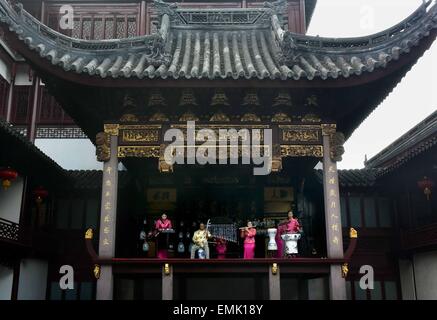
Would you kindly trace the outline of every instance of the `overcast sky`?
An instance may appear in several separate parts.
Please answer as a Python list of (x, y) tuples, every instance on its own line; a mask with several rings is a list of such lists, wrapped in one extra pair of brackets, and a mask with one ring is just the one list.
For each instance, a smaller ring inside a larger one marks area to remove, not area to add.
[[(346, 151), (342, 161), (338, 165), (340, 169), (362, 168), (365, 154), (370, 158), (387, 146), (412, 127), (436, 110), (437, 106), (437, 41), (418, 62), (402, 81), (381, 105), (366, 119), (345, 144)], [(401, 21), (414, 11), (421, 4), (423, 0), (318, 0), (308, 34), (331, 37), (351, 37), (369, 35), (386, 29)]]

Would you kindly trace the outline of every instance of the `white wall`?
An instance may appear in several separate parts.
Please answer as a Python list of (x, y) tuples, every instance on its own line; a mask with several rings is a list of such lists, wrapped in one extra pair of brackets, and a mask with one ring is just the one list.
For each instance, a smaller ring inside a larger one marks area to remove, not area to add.
[(0, 300), (10, 300), (11, 298), (12, 289), (13, 283), (13, 269), (7, 268), (3, 266), (0, 265)]
[(47, 278), (48, 270), (48, 264), (46, 261), (34, 259), (22, 259), (20, 266), (20, 271), (18, 293), (18, 300), (42, 300), (46, 299)]
[(36, 139), (35, 144), (38, 148), (55, 161), (62, 167), (69, 170), (102, 170), (102, 164), (96, 160), (95, 147), (89, 139)]
[(22, 178), (18, 177), (17, 179), (13, 181), (10, 187), (6, 190), (0, 186), (0, 218), (6, 219), (16, 223), (20, 223), (19, 222), (21, 207), (23, 188), (24, 183)]
[(433, 251), (431, 252), (419, 253), (414, 256), (414, 269), (416, 285), (417, 299), (420, 300), (437, 300), (437, 251)]
[(399, 262), (400, 281), (401, 285), (402, 297), (403, 300), (415, 300), (416, 298), (415, 293), (414, 272), (413, 265), (412, 261), (405, 259), (400, 259)]
[(4, 61), (0, 59), (0, 74), (9, 84), (11, 80), (11, 75), (10, 68), (6, 65)]
[(17, 66), (15, 80), (15, 85), (22, 86), (27, 86), (32, 85), (32, 82), (30, 78), (29, 80), (29, 66), (24, 64), (18, 64)]

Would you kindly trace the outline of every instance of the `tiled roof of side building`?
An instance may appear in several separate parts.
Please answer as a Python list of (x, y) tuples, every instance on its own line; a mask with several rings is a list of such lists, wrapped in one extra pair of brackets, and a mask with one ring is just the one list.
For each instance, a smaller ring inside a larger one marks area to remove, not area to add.
[[(353, 169), (351, 170), (338, 170), (339, 179), (339, 183), (341, 187), (374, 187), (376, 179), (376, 174), (377, 170), (373, 169)], [(315, 174), (317, 179), (319, 183), (323, 183), (323, 170), (315, 170)]]
[[(101, 189), (102, 185), (102, 170), (68, 170), (67, 173), (71, 180), (73, 188), (77, 190), (97, 190)], [(130, 177), (128, 171), (118, 171), (118, 183), (120, 188), (124, 188), (128, 183)]]
[(409, 52), (437, 28), (437, 4), (430, 6), (430, 1), (426, 2), (408, 18), (392, 28), (369, 37), (342, 39), (315, 37), (291, 33), (282, 29), (284, 13), (287, 5), (287, 1), (266, 2), (262, 8), (222, 9), (195, 9), (179, 8), (174, 4), (154, 1), (160, 20), (160, 28), (155, 34), (126, 39), (93, 41), (74, 39), (63, 35), (42, 24), (18, 5), (11, 6), (6, 0), (0, 0), (0, 21), (19, 37), (29, 48), (38, 52), (40, 56), (66, 71), (97, 77), (156, 79), (259, 79), (304, 80), (336, 78), (367, 73), (386, 66), (392, 61)]
[(437, 111), (435, 111), (425, 119), (418, 124), (395, 141), (383, 150), (366, 162), (366, 167), (378, 169), (378, 175), (382, 175), (394, 170), (418, 155), (430, 150), (435, 150), (437, 145)]
[(36, 176), (40, 177), (45, 176), (49, 181), (49, 174), (55, 179), (66, 177), (63, 168), (59, 166), (56, 162), (38, 148), (16, 129), (12, 125), (1, 119), (0, 120), (0, 144), (2, 147), (2, 152), (0, 152), (0, 166), (9, 166), (14, 168), (22, 175)]

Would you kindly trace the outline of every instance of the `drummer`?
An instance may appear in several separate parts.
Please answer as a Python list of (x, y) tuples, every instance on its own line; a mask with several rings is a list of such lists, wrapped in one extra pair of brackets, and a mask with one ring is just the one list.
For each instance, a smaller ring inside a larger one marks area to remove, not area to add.
[(292, 210), (289, 210), (287, 216), (287, 221), (284, 229), (284, 233), (299, 233), (303, 230), (302, 229), (297, 218), (294, 217), (293, 212)]
[[(158, 219), (155, 223), (155, 231), (157, 237), (162, 231), (173, 229), (172, 228), (172, 223), (165, 213), (163, 213), (160, 219)], [(158, 252), (157, 253), (157, 257), (161, 259), (164, 259), (168, 257), (168, 240), (167, 238), (164, 242), (161, 236), (161, 241), (157, 241), (157, 247)]]

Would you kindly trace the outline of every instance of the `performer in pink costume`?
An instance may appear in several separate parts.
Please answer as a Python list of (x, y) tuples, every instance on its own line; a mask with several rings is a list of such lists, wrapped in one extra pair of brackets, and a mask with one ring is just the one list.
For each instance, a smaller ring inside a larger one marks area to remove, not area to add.
[(301, 227), (298, 221), (294, 216), (292, 211), (291, 209), (288, 213), (287, 217), (287, 221), (283, 222), (278, 225), (276, 237), (275, 237), (277, 244), (278, 248), (277, 253), (277, 258), (279, 258), (283, 257), (283, 253), (284, 245), (281, 235), (285, 233), (297, 233), (301, 231)]
[(226, 240), (219, 238), (216, 242), (216, 247), (217, 259), (224, 259), (226, 258), (227, 246)]
[(256, 229), (253, 227), (252, 222), (249, 221), (247, 224), (247, 227), (242, 228), (241, 231), (241, 237), (245, 239), (244, 242), (244, 259), (253, 259), (255, 254), (255, 241)]
[[(171, 229), (172, 229), (172, 224), (170, 219), (168, 219), (166, 213), (162, 214), (161, 218), (156, 221), (155, 224), (155, 230), (156, 234), (164, 230)], [(168, 252), (166, 247), (164, 248), (162, 243), (158, 243), (158, 248), (157, 257), (161, 259), (164, 259), (168, 257)]]

